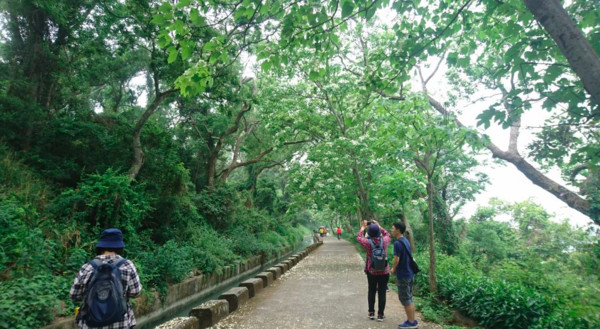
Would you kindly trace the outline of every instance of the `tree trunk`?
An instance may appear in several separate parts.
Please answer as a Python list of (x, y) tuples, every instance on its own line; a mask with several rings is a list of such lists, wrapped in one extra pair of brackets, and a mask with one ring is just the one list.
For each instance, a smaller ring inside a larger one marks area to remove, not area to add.
[(163, 102), (166, 97), (175, 92), (175, 90), (169, 90), (169, 91), (162, 93), (157, 92), (156, 96), (152, 103), (147, 107), (145, 111), (137, 122), (133, 132), (132, 144), (133, 152), (133, 158), (132, 163), (128, 172), (128, 176), (132, 181), (135, 180), (144, 163), (144, 153), (141, 146), (141, 141), (140, 137), (142, 128), (161, 103)]
[(357, 195), (359, 200), (360, 210), (360, 215), (362, 220), (366, 220), (368, 221), (373, 220), (373, 215), (370, 208), (369, 201), (369, 191), (365, 187), (362, 179), (359, 172), (357, 164), (355, 160), (354, 166), (352, 167), (352, 171), (355, 177), (358, 187)]
[[(600, 106), (600, 64), (599, 57), (576, 24), (568, 15), (559, 0), (522, 0), (530, 11), (531, 11), (535, 18), (551, 36), (563, 54), (567, 59), (571, 67), (580, 78), (586, 91), (590, 94), (596, 105)], [(595, 115), (600, 115), (597, 110)]]
[(207, 187), (211, 188), (214, 187), (215, 183), (216, 164), (217, 160), (218, 151), (213, 151), (210, 156), (208, 162), (207, 183)]
[(433, 200), (435, 189), (434, 189), (431, 175), (428, 174), (427, 190), (428, 198), (428, 209), (429, 231), (429, 253), (430, 257), (429, 276), (429, 287), (431, 293), (436, 294), (437, 292), (436, 266), (435, 247), (434, 239), (433, 220)]
[(409, 242), (411, 247), (411, 251), (414, 255), (417, 252), (416, 245), (415, 245), (413, 233), (409, 223), (404, 212), (404, 210), (401, 215), (401, 219), (404, 224), (406, 228), (406, 230), (404, 236)]

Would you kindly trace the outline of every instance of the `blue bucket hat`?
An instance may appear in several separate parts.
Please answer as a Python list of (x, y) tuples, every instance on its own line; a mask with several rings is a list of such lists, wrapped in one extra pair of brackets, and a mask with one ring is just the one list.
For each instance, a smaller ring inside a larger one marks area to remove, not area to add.
[(107, 248), (116, 249), (124, 247), (122, 232), (118, 229), (114, 228), (110, 228), (103, 231), (103, 232), (96, 246), (100, 248)]
[(381, 233), (380, 230), (379, 226), (376, 224), (371, 224), (367, 229), (367, 231), (369, 236), (375, 238), (375, 237), (379, 237)]

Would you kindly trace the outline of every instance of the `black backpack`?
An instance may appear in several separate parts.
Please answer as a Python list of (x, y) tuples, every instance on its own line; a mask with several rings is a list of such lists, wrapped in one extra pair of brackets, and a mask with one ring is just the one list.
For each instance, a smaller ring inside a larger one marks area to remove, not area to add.
[(385, 271), (387, 264), (387, 256), (384, 249), (383, 244), (383, 238), (381, 238), (379, 244), (375, 246), (375, 244), (370, 237), (368, 240), (370, 243), (372, 251), (371, 258), (371, 269), (378, 271)]
[(94, 272), (86, 292), (81, 313), (81, 317), (89, 327), (99, 327), (109, 325), (123, 320), (124, 316), (127, 311), (127, 302), (119, 268), (127, 260), (124, 258), (115, 263), (105, 263), (98, 259), (94, 259), (88, 263), (94, 268)]

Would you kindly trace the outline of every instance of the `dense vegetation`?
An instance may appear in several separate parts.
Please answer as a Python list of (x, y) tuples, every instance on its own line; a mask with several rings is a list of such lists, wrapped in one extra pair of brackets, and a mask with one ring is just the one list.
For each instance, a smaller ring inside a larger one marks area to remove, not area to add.
[[(555, 223), (544, 209), (527, 201), (511, 205), (497, 200), (467, 220), (457, 216), (462, 206), (484, 189), (488, 178), (475, 171), (488, 153), (513, 165), (535, 184), (600, 225), (600, 147), (598, 131), (600, 94), (600, 8), (592, 1), (576, 0), (562, 6), (558, 1), (512, 0), (353, 1), (276, 1), (8, 0), (0, 2), (0, 328), (37, 328), (74, 309), (67, 296), (75, 271), (93, 255), (94, 244), (103, 228), (118, 227), (124, 231), (127, 255), (137, 264), (146, 292), (156, 288), (163, 296), (167, 286), (198, 272), (210, 273), (247, 255), (270, 254), (278, 247), (296, 244), (314, 224), (342, 225), (350, 234), (361, 219), (377, 218), (388, 227), (395, 220), (405, 221), (424, 268), (419, 289), (431, 293), (426, 309), (455, 308), (487, 327), (548, 328), (597, 327), (599, 250), (597, 232)], [(550, 114), (525, 151), (518, 144), (525, 112), (543, 110)], [(503, 152), (484, 131), (494, 124), (510, 130), (508, 149)], [(478, 103), (479, 130), (462, 124), (464, 102)], [(545, 169), (558, 170), (566, 183), (562, 185), (546, 177)], [(443, 81), (452, 88), (430, 91), (435, 81)], [(446, 76), (436, 74), (442, 65)]]

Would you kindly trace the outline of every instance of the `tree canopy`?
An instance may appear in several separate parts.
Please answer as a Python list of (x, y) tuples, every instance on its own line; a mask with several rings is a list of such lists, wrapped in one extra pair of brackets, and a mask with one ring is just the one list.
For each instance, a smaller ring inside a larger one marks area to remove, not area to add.
[[(561, 306), (577, 299), (557, 276), (544, 276), (550, 283), (538, 285), (521, 271), (529, 265), (540, 275), (565, 254), (573, 271), (560, 264), (560, 272), (581, 286), (588, 283), (597, 288), (597, 233), (557, 222), (543, 207), (526, 200), (512, 204), (497, 199), (470, 218), (460, 218), (461, 208), (487, 187), (488, 178), (476, 169), (494, 158), (512, 164), (534, 184), (600, 225), (600, 104), (600, 7), (594, 1), (522, 0), (407, 1), (395, 0), (268, 1), (260, 0), (103, 0), (7, 0), (0, 3), (0, 239), (0, 300), (22, 290), (24, 303), (33, 299), (26, 294), (45, 289), (46, 295), (30, 318), (17, 320), (20, 306), (0, 302), (0, 327), (16, 320), (22, 328), (40, 327), (57, 315), (69, 315), (66, 293), (70, 276), (93, 251), (94, 240), (105, 227), (120, 226), (128, 238), (128, 251), (141, 269), (143, 283), (164, 293), (165, 287), (197, 271), (212, 272), (247, 255), (273, 253), (278, 247), (296, 245), (314, 225), (341, 225), (351, 234), (361, 220), (377, 220), (385, 225), (404, 220), (412, 246), (427, 254), (427, 290), (461, 305), (463, 300), (448, 287), (464, 279), (447, 274), (459, 268), (478, 279), (467, 284), (501, 287), (502, 283), (480, 279), (509, 273), (516, 284), (531, 289), (541, 314), (581, 314), (586, 322), (591, 311), (583, 306), (572, 312), (554, 305), (540, 291), (566, 294)], [(524, 113), (543, 113), (548, 118), (528, 144), (523, 145)], [(510, 133), (506, 151), (487, 129), (496, 124)], [(468, 127), (461, 122), (465, 116), (477, 117), (478, 126)], [(550, 179), (549, 170), (559, 170), (565, 183)], [(466, 102), (477, 105), (476, 114), (461, 110)], [(448, 90), (433, 90), (434, 81), (442, 81)], [(166, 266), (177, 251), (182, 255), (172, 267)], [(531, 328), (548, 324), (532, 316)], [(480, 321), (492, 327), (495, 313)], [(470, 269), (452, 262), (469, 259)]]

